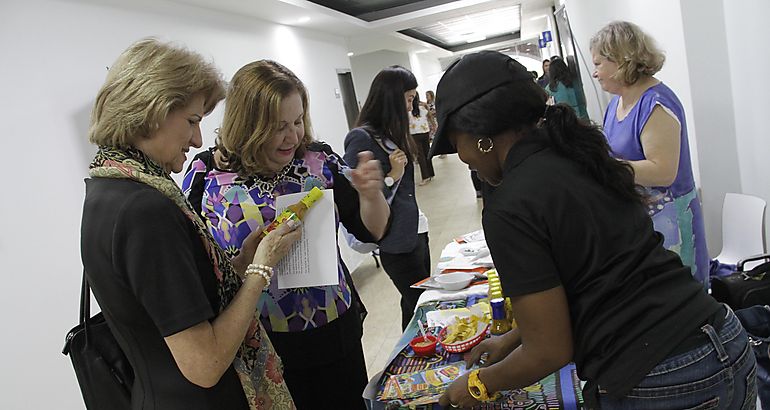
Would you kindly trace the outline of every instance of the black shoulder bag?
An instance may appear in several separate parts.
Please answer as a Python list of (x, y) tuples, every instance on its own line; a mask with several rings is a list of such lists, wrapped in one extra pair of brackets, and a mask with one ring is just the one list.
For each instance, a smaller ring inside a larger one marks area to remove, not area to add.
[(68, 332), (62, 353), (70, 356), (85, 404), (88, 409), (102, 409), (127, 410), (131, 409), (131, 391), (134, 379), (133, 369), (110, 329), (101, 312), (94, 316), (90, 317), (90, 288), (84, 272), (81, 292), (79, 324)]
[(725, 303), (734, 309), (741, 309), (750, 307), (756, 305), (765, 305), (770, 304), (770, 262), (766, 262), (759, 265), (748, 271), (743, 270), (746, 262), (770, 259), (770, 254), (759, 254), (739, 261), (737, 264), (736, 272), (724, 277), (713, 277), (711, 283), (711, 294), (717, 301)]

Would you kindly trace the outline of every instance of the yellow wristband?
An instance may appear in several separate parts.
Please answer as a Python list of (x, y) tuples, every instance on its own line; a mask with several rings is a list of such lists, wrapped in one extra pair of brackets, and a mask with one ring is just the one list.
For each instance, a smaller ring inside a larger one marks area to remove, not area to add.
[(472, 397), (480, 401), (485, 401), (489, 400), (489, 399), (486, 387), (481, 381), (478, 376), (480, 369), (477, 369), (470, 372), (468, 379), (468, 390)]

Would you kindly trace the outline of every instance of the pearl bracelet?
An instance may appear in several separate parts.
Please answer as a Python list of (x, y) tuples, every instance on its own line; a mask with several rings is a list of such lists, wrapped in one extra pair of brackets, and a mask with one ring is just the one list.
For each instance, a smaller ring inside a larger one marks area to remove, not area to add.
[(264, 265), (256, 264), (249, 264), (246, 269), (245, 276), (254, 275), (259, 275), (264, 279), (266, 283), (265, 287), (269, 287), (271, 282), (272, 277), (274, 272), (272, 267)]

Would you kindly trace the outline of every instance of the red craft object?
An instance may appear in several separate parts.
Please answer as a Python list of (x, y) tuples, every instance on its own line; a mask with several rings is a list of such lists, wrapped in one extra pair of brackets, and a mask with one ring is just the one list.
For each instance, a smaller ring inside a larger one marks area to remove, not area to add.
[(447, 332), (447, 327), (443, 328), (439, 333), (438, 338), (442, 346), (447, 352), (456, 353), (462, 353), (469, 350), (481, 342), (486, 336), (489, 328), (488, 324), (484, 329), (469, 339), (453, 343), (445, 343), (442, 341), (446, 338)]

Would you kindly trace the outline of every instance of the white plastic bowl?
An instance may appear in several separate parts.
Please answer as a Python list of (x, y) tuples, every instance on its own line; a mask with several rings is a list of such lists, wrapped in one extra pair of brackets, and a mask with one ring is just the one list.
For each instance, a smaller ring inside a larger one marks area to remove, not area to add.
[(473, 279), (474, 275), (470, 273), (464, 272), (451, 272), (453, 273), (440, 274), (435, 280), (446, 290), (459, 290), (464, 288), (468, 286)]

